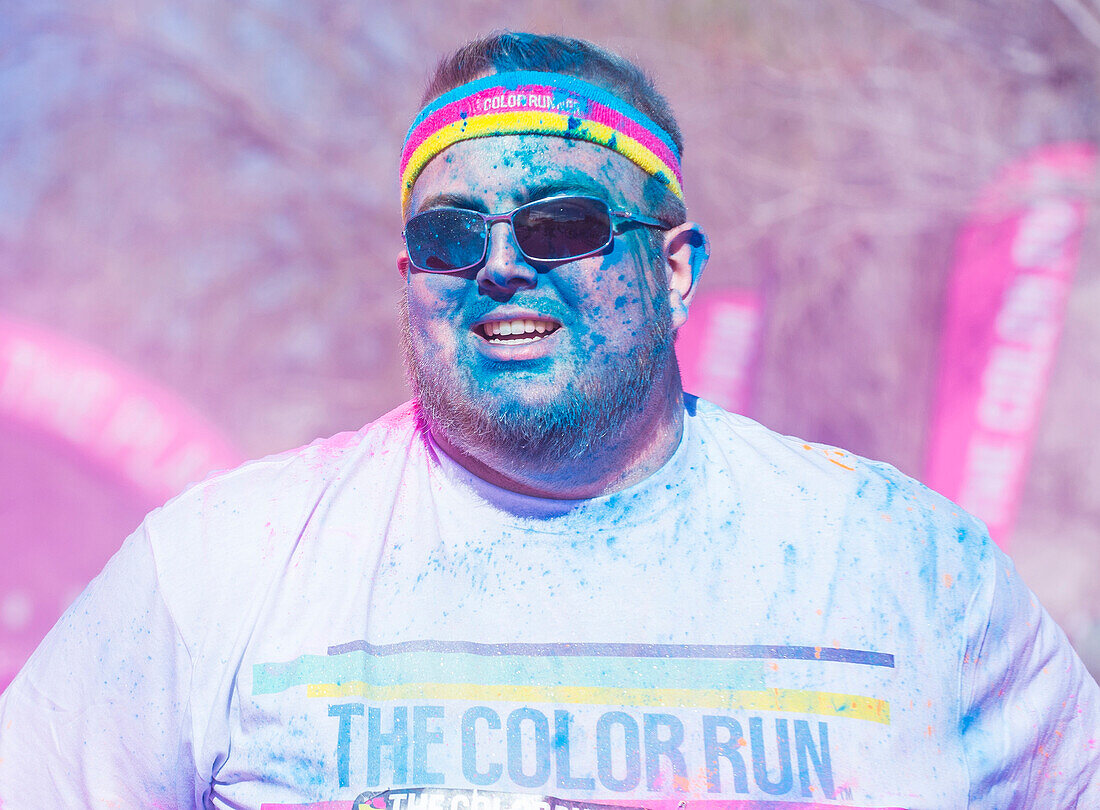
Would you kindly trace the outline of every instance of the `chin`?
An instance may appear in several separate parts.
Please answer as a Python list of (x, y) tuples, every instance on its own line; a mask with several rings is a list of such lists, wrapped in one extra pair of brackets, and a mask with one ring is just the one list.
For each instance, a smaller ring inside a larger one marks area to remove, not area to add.
[(580, 460), (590, 453), (620, 442), (635, 423), (653, 391), (651, 375), (623, 374), (608, 378), (526, 385), (516, 380), (514, 390), (484, 391), (442, 376), (437, 367), (415, 364), (413, 380), (419, 408), (433, 431), (439, 431), (448, 442), (465, 452), (483, 460), (490, 458), (548, 465)]
[(465, 373), (425, 357), (411, 341), (407, 323), (403, 333), (406, 365), (417, 405), (428, 426), (455, 447), (493, 466), (490, 461), (549, 465), (582, 459), (587, 453), (620, 443), (637, 425), (673, 364), (671, 328), (660, 318), (625, 363), (587, 365), (587, 374), (567, 375), (562, 368), (500, 372), (486, 376), (471, 370)]

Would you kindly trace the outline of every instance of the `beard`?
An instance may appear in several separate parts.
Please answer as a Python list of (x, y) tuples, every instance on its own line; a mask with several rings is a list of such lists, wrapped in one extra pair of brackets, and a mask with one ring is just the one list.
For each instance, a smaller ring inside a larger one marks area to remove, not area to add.
[(674, 336), (667, 299), (658, 298), (655, 314), (647, 329), (639, 333), (624, 362), (604, 364), (606, 372), (574, 377), (552, 401), (535, 404), (478, 388), (470, 376), (421, 356), (412, 335), (407, 296), (401, 298), (402, 353), (420, 420), (454, 446), (477, 457), (490, 457), (520, 467), (533, 463), (549, 465), (581, 460), (590, 450), (619, 442), (629, 430), (635, 418), (647, 408), (651, 395), (663, 395), (662, 376), (669, 370)]

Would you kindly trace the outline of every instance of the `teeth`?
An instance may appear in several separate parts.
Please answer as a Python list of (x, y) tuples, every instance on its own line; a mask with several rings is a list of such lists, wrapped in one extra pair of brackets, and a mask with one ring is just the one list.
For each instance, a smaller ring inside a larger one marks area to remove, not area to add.
[[(555, 322), (547, 320), (530, 318), (518, 319), (491, 321), (483, 324), (480, 328), (483, 335), (490, 339), (500, 337), (513, 337), (509, 342), (527, 342), (539, 339), (537, 336), (548, 334), (556, 330), (557, 326)], [(516, 337), (518, 336), (531, 336), (529, 337)]]

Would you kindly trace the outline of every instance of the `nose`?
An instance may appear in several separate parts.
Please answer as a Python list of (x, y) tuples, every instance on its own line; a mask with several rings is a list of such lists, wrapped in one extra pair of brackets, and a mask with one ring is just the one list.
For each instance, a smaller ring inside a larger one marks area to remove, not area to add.
[(518, 248), (511, 225), (506, 221), (489, 224), (489, 234), (486, 261), (477, 274), (477, 282), (481, 292), (497, 300), (506, 300), (519, 290), (535, 288), (538, 277), (537, 269), (530, 264)]

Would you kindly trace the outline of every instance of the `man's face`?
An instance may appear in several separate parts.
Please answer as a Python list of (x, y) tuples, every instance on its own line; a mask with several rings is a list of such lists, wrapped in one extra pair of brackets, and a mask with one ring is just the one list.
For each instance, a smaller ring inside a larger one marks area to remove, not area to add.
[[(406, 270), (405, 351), (417, 396), (433, 430), (461, 449), (489, 441), (499, 449), (556, 459), (579, 458), (594, 443), (612, 441), (645, 406), (655, 380), (665, 380), (672, 360), (669, 303), (660, 253), (654, 255), (645, 227), (619, 234), (604, 254), (557, 264), (530, 263), (519, 253), (509, 224), (492, 226), (487, 260), (481, 267), (464, 274), (428, 274), (399, 263)], [(533, 200), (567, 193), (601, 197), (614, 208), (651, 215), (655, 182), (624, 157), (594, 144), (538, 135), (510, 135), (460, 141), (433, 160), (417, 179), (410, 202), (410, 216), (434, 207), (460, 207), (487, 213), (504, 213)]]

